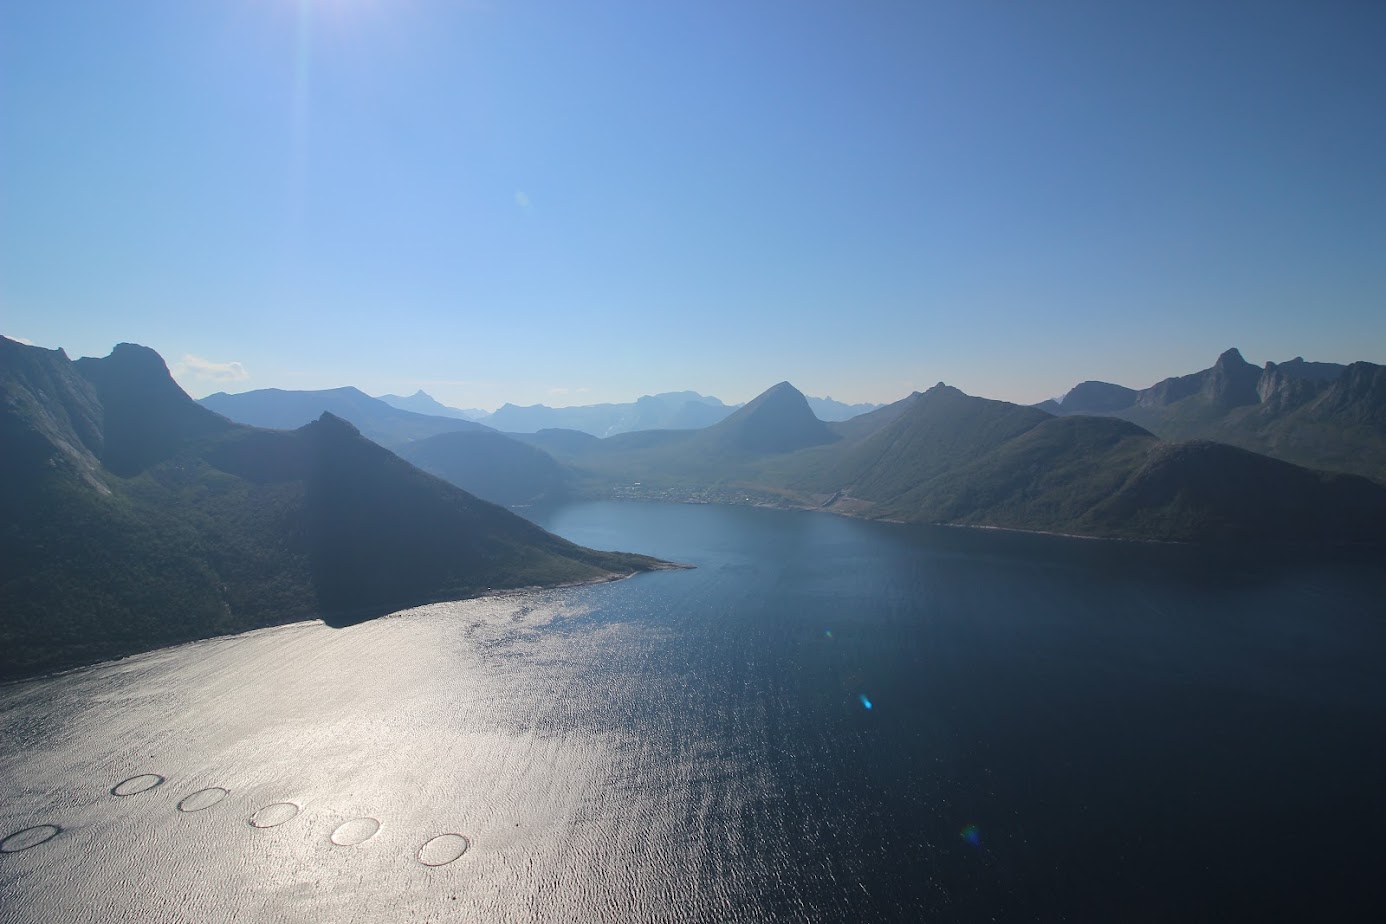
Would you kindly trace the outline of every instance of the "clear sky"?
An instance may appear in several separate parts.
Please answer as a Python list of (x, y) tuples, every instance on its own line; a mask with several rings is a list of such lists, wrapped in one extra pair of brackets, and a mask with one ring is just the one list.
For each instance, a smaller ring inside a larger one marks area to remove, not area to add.
[(371, 393), (428, 391), (453, 406), (591, 403), (686, 387), (741, 402), (781, 379), (844, 401), (890, 401), (940, 380), (983, 396), (1035, 402), (1091, 377), (1137, 386), (1208, 366), (1225, 347), (1238, 346), (1250, 361), (1386, 359), (1386, 2), (1079, 1), (550, 0), (38, 0), (0, 4), (0, 332), (78, 355), (103, 355), (119, 340), (159, 349), (190, 392), (356, 385)]

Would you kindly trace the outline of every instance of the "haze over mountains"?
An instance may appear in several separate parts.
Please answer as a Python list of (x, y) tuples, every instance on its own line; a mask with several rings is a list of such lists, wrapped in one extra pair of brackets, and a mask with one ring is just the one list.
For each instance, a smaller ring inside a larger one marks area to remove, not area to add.
[[(507, 403), (493, 413), (475, 410), (460, 410), (444, 406), (421, 390), (407, 399), (385, 394), (380, 399), (405, 410), (480, 421), (495, 429), (511, 433), (532, 433), (544, 429), (571, 429), (602, 437), (640, 430), (663, 429), (698, 429), (720, 421), (742, 405), (726, 405), (720, 399), (691, 391), (670, 392), (644, 396), (631, 403), (612, 403), (555, 408), (542, 405), (521, 406)], [(815, 416), (824, 421), (840, 421), (874, 410), (881, 405), (866, 403), (848, 405), (830, 398), (807, 397)]]
[(160, 356), (147, 348), (121, 343), (106, 358), (72, 361), (60, 350), (47, 350), (0, 338), (0, 518), (0, 679), (44, 671), (217, 634), (310, 618), (338, 621), (365, 618), (433, 600), (465, 598), (490, 589), (605, 579), (662, 566), (648, 557), (583, 549), (415, 468), (361, 435), (354, 426), (328, 413), (296, 430), (267, 430), (237, 424), (195, 403), (173, 382)]
[(442, 404), (420, 388), (411, 396), (401, 396), (390, 394), (377, 396), (383, 401), (399, 409), (429, 415), (471, 420), (479, 420), (489, 415), (487, 411), (479, 409), (463, 409), (453, 408)]
[(250, 391), (237, 394), (216, 393), (199, 400), (202, 406), (239, 423), (274, 429), (294, 429), (305, 425), (326, 413), (351, 421), (366, 437), (387, 447), (393, 447), (446, 432), (489, 429), (480, 424), (459, 417), (440, 417), (396, 408), (353, 387), (343, 387), (329, 390), (305, 391), (270, 389)]
[[(352, 386), (327, 390), (299, 391), (264, 389), (234, 394), (218, 393), (202, 398), (200, 403), (238, 422), (279, 429), (301, 426), (325, 411), (352, 421), (370, 438), (393, 449), (439, 433), (488, 428), (510, 433), (531, 433), (546, 429), (570, 429), (601, 437), (629, 432), (660, 429), (699, 429), (719, 422), (741, 406), (727, 406), (718, 399), (691, 391), (673, 392), (641, 397), (636, 402), (552, 408), (544, 405), (521, 406), (506, 404), (493, 413), (447, 407), (421, 390), (408, 397), (387, 394), (374, 399)], [(844, 420), (880, 407), (873, 404), (848, 405), (829, 398), (810, 398), (809, 403), (821, 421)], [(449, 421), (464, 421), (461, 427)]]

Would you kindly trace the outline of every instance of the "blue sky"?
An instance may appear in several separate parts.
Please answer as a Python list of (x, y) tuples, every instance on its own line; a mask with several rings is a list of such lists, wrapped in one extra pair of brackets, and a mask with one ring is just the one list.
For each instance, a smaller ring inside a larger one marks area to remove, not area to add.
[(984, 396), (1035, 402), (1091, 377), (1137, 386), (1206, 366), (1233, 344), (1250, 359), (1386, 360), (1386, 5), (1374, 2), (780, 2), (461, 2), (457, 0), (47, 0), (0, 5), (0, 332), (79, 355), (103, 355), (119, 340), (159, 349), (190, 392), (357, 385), (372, 393), (427, 390), (454, 406), (591, 403), (686, 387), (741, 402), (781, 379), (842, 400), (890, 401), (940, 380)]

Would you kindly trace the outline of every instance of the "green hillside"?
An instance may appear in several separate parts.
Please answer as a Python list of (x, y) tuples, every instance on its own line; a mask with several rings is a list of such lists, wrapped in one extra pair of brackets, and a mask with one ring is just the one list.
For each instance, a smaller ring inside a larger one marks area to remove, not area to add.
[[(773, 400), (754, 401), (719, 425), (691, 435), (654, 431), (566, 445), (579, 488), (592, 495), (812, 507), (850, 515), (915, 522), (986, 526), (1108, 537), (1170, 540), (1299, 543), (1370, 542), (1386, 540), (1386, 488), (1359, 477), (1317, 471), (1218, 444), (1166, 442), (1133, 423), (1113, 417), (1054, 416), (1040, 409), (969, 396), (941, 383), (925, 392), (827, 429), (831, 439), (804, 438), (791, 385), (775, 386)], [(1207, 391), (1214, 402), (1231, 393), (1244, 401), (1245, 377), (1235, 369), (1229, 376), (1213, 376)], [(749, 410), (768, 434), (759, 442), (741, 438), (752, 426)], [(1190, 382), (1170, 389), (1188, 399)]]

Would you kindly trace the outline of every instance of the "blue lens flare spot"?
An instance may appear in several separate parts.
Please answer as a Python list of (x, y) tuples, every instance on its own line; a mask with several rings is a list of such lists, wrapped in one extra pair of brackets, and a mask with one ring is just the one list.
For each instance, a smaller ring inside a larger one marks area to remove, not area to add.
[(833, 634), (831, 630), (825, 630), (825, 636), (830, 639), (833, 638)]
[(859, 699), (862, 705), (865, 709), (870, 710), (873, 708), (873, 702), (864, 694), (859, 694)]
[(961, 830), (961, 838), (973, 847), (980, 847), (980, 833), (976, 825), (968, 825)]

